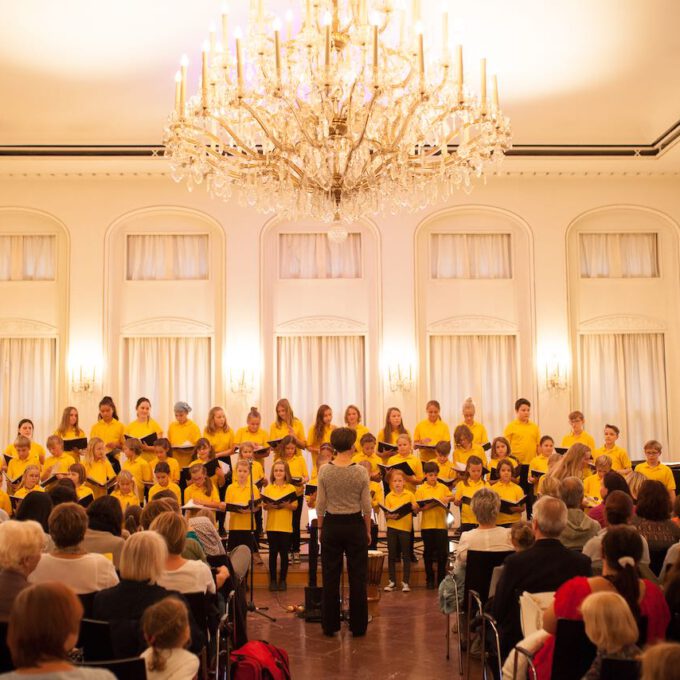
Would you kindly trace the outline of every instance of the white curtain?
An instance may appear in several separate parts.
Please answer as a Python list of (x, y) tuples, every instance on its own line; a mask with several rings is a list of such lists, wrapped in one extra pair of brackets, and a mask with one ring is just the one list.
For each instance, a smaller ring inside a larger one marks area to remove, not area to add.
[(668, 440), (667, 417), (666, 372), (663, 334), (647, 333), (631, 333), (627, 334), (598, 334), (581, 336), (581, 359), (580, 374), (583, 408), (587, 421), (588, 430), (597, 437), (607, 423), (617, 425), (621, 430), (621, 445), (628, 448), (631, 458), (642, 458), (642, 446), (646, 440), (656, 439), (666, 445)]
[(167, 235), (146, 234), (142, 235), (127, 235), (127, 280), (180, 280), (195, 279), (204, 280), (208, 278), (209, 266), (209, 236), (205, 234), (171, 234)]
[(580, 252), (581, 274), (582, 278), (654, 278), (659, 276), (658, 255), (658, 241), (656, 233), (588, 233), (580, 234)]
[(206, 421), (211, 404), (211, 385), (212, 381), (210, 339), (203, 337), (132, 337), (124, 339), (122, 372), (123, 380), (123, 419), (134, 418), (135, 401), (142, 396), (148, 397), (152, 405), (152, 416), (161, 426), (166, 434), (170, 422), (174, 421), (173, 404), (179, 400), (188, 402), (193, 410), (190, 416), (202, 428)]
[(442, 417), (454, 427), (462, 419), (461, 407), (465, 398), (472, 397), (477, 407), (476, 420), (484, 424), (491, 438), (502, 434), (504, 427), (512, 418), (514, 401), (517, 396), (517, 374), (516, 337), (512, 335), (476, 335), (472, 336), (454, 335), (432, 335), (430, 339), (430, 384), (429, 395), (442, 404)]
[(56, 239), (54, 235), (32, 235), (28, 236), (0, 236), (0, 280), (14, 280), (18, 281), (39, 280), (54, 280), (56, 269)]
[(54, 409), (56, 401), (55, 387), (56, 379), (56, 338), (0, 338), (0, 440), (4, 445), (14, 441), (18, 422), (23, 418), (30, 418), (35, 424), (35, 440), (44, 445), (47, 437), (56, 428)]
[(511, 234), (448, 234), (432, 234), (430, 243), (431, 277), (437, 279), (457, 278), (468, 279), (512, 279)]
[(279, 234), (279, 277), (283, 279), (349, 278), (362, 278), (361, 233), (350, 233), (345, 241), (338, 243), (331, 241), (325, 233), (300, 233), (296, 234)]
[(307, 428), (313, 424), (317, 409), (324, 402), (333, 408), (333, 419), (336, 424), (342, 423), (342, 416), (347, 405), (356, 404), (364, 414), (365, 394), (365, 356), (363, 336), (283, 336), (277, 338), (277, 398), (288, 398), (296, 414)]

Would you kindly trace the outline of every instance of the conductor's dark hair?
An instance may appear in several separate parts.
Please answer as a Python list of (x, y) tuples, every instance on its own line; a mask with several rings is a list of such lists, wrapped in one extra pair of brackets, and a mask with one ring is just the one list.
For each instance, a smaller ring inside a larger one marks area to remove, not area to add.
[(356, 431), (346, 427), (343, 427), (334, 429), (330, 436), (331, 444), (336, 451), (341, 452), (348, 451), (354, 447), (356, 440)]

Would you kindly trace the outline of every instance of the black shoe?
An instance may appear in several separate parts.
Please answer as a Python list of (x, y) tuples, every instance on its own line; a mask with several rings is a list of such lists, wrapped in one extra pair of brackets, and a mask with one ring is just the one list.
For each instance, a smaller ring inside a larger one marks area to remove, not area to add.
[(269, 586), (269, 591), (271, 592), (278, 591), (279, 589), (276, 581), (270, 581)]
[(285, 580), (279, 580), (278, 585), (278, 591), (287, 591), (287, 585)]
[(431, 590), (435, 589), (435, 585), (434, 581), (430, 580), (428, 580), (426, 586), (427, 590)]

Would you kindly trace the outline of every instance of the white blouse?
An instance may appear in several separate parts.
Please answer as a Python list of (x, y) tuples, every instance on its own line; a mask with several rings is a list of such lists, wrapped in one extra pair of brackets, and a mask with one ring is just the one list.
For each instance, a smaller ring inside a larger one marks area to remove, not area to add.
[(96, 553), (89, 553), (73, 558), (58, 557), (52, 554), (43, 553), (37, 567), (27, 578), (30, 583), (40, 583), (50, 581), (59, 581), (69, 586), (78, 594), (85, 594), (102, 590), (117, 585), (119, 580), (112, 562), (104, 556)]

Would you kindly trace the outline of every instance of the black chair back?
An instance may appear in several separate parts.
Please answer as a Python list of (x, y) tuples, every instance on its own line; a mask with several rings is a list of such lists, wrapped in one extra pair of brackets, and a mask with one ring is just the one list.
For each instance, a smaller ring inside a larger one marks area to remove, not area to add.
[(9, 648), (7, 642), (8, 622), (2, 621), (0, 624), (0, 671), (2, 673), (14, 670), (14, 666)]
[(468, 602), (468, 591), (473, 590), (479, 594), (483, 606), (486, 602), (489, 595), (489, 589), (494, 569), (502, 564), (507, 556), (515, 553), (512, 551), (505, 551), (501, 552), (469, 550), (467, 553), (467, 559), (465, 575), (464, 598), (464, 602)]
[(551, 675), (552, 680), (581, 680), (590, 667), (596, 655), (596, 648), (586, 635), (584, 622), (580, 620), (558, 619), (556, 632)]
[(147, 680), (145, 661), (138, 657), (128, 659), (103, 661), (94, 663), (88, 663), (82, 664), (83, 667), (98, 668), (108, 669), (118, 680)]
[(94, 599), (96, 592), (81, 594), (77, 595), (80, 600), (83, 607), (83, 618), (92, 618), (93, 607)]
[(183, 595), (196, 623), (201, 630), (206, 631), (208, 627), (208, 617), (210, 608), (209, 597), (205, 592), (195, 592), (193, 593), (185, 593)]
[(603, 657), (600, 674), (600, 680), (639, 680), (641, 673), (641, 665), (639, 661), (631, 659), (622, 659)]
[(115, 657), (112, 645), (110, 624), (106, 621), (100, 621), (84, 618), (81, 623), (79, 638), (76, 646), (82, 650), (85, 662), (97, 662), (109, 660)]
[(650, 550), (650, 569), (657, 577), (661, 575), (661, 571), (667, 552), (667, 548), (659, 550)]

